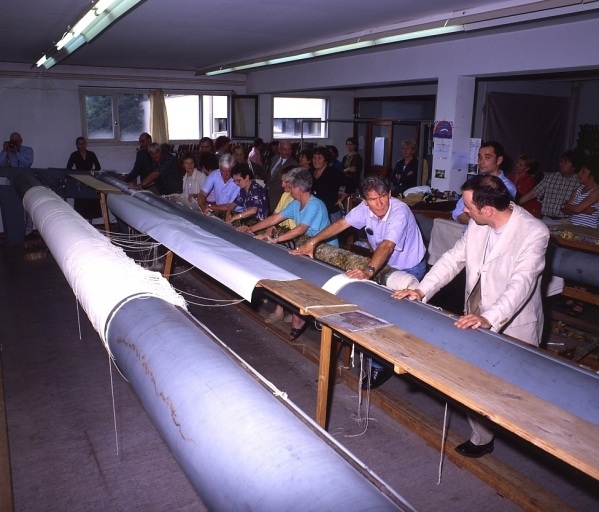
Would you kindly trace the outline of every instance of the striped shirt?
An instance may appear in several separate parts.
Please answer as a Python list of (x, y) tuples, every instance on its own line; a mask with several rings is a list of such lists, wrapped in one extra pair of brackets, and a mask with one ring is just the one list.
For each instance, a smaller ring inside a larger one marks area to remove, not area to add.
[[(599, 228), (599, 201), (598, 203), (593, 204), (594, 212), (591, 214), (582, 213), (574, 214), (570, 217), (570, 222), (575, 225), (595, 228)], [(572, 205), (578, 205), (587, 198), (590, 193), (594, 191), (596, 187), (584, 193), (582, 191), (585, 185), (581, 185), (576, 191), (574, 199), (572, 201)]]

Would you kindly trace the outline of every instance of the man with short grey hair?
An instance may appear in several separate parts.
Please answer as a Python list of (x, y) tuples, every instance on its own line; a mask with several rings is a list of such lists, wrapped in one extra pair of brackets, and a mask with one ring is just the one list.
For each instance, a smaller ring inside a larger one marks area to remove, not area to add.
[(175, 193), (182, 193), (183, 179), (178, 164), (177, 160), (169, 151), (164, 151), (159, 143), (153, 143), (148, 146), (148, 152), (152, 161), (152, 171), (141, 183), (141, 189), (147, 189), (151, 184), (156, 183), (158, 191), (161, 195), (167, 195)]
[[(206, 179), (198, 196), (198, 203), (200, 208), (203, 213), (210, 213), (214, 211), (227, 211), (228, 207), (235, 199), (239, 193), (240, 188), (232, 179), (231, 171), (236, 162), (233, 155), (227, 153), (221, 155), (219, 159), (219, 172), (213, 171)], [(207, 197), (214, 191), (215, 203), (207, 203)], [(235, 211), (240, 209), (236, 207)]]

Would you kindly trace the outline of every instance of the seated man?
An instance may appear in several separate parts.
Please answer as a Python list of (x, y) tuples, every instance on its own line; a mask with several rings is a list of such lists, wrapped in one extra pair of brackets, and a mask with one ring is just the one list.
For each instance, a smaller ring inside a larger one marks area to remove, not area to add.
[[(231, 179), (231, 172), (235, 162), (234, 157), (229, 154), (223, 154), (219, 159), (219, 172), (213, 171), (207, 178), (202, 187), (198, 196), (198, 204), (203, 213), (211, 213), (214, 211), (226, 212), (229, 206), (235, 199), (239, 192), (239, 186)], [(214, 203), (208, 202), (207, 197), (214, 191)]]
[(23, 139), (19, 132), (12, 132), (10, 136), (9, 140), (3, 144), (3, 149), (0, 153), (0, 167), (20, 167), (29, 168), (32, 166), (34, 158), (34, 153), (32, 148), (27, 146), (22, 145)]
[[(424, 257), (426, 250), (414, 216), (408, 206), (397, 198), (392, 197), (389, 181), (379, 175), (371, 175), (364, 179), (361, 185), (361, 194), (364, 199), (358, 206), (349, 211), (347, 215), (334, 223), (313, 237), (291, 254), (296, 255), (304, 254), (313, 257), (314, 249), (317, 244), (351, 227), (359, 229), (365, 228), (369, 243), (374, 250), (366, 267), (352, 269), (345, 273), (349, 278), (360, 279), (370, 279), (386, 265), (408, 273), (419, 279), (423, 278), (426, 268)], [(362, 383), (363, 389), (373, 389), (380, 386), (393, 375), (393, 371), (372, 359), (369, 378)]]
[(568, 200), (579, 184), (578, 175), (580, 167), (580, 157), (575, 151), (571, 150), (565, 152), (562, 156), (559, 166), (559, 172), (548, 173), (531, 191), (521, 197), (518, 203), (522, 205), (534, 198), (541, 199), (541, 215), (544, 220), (558, 220), (568, 218), (570, 215), (562, 210), (563, 203)]
[[(264, 188), (256, 182), (253, 178), (252, 172), (247, 164), (237, 164), (233, 168), (231, 173), (233, 180), (239, 188), (239, 193), (233, 202), (228, 205), (225, 219), (227, 223), (231, 224), (236, 221), (253, 218), (259, 220), (264, 220), (268, 215), (268, 211), (266, 195)], [(237, 208), (238, 212), (235, 216), (231, 213)]]
[[(152, 160), (148, 151), (148, 147), (152, 142), (152, 136), (145, 132), (139, 135), (139, 148), (136, 153), (136, 156), (133, 168), (123, 179), (130, 185), (137, 184), (138, 176), (141, 181), (146, 179), (152, 172)], [(148, 183), (145, 188), (157, 194), (158, 190), (154, 183)]]
[[(501, 170), (501, 166), (504, 160), (504, 148), (499, 142), (493, 141), (488, 141), (482, 143), (478, 153), (478, 174), (494, 176), (498, 177), (506, 186), (510, 194), (512, 199), (515, 199), (517, 192), (515, 184), (509, 180)], [(464, 202), (461, 197), (452, 213), (452, 217), (455, 221), (465, 225), (469, 223), (470, 217), (464, 210)]]
[(177, 193), (182, 193), (183, 180), (176, 157), (169, 152), (162, 150), (161, 145), (157, 143), (153, 143), (148, 146), (148, 151), (152, 161), (152, 171), (147, 177), (143, 179), (140, 185), (136, 186), (132, 186), (132, 188), (138, 188), (147, 189), (155, 183), (160, 195), (167, 195)]

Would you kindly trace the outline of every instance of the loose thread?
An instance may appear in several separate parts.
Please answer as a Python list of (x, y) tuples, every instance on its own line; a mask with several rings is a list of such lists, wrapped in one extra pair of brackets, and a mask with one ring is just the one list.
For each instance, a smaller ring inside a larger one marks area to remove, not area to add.
[(447, 401), (445, 405), (444, 421), (443, 426), (442, 439), (440, 455), (440, 459), (438, 471), (438, 480), (437, 485), (440, 485), (441, 481), (442, 469), (444, 458), (445, 445), (447, 433), (448, 406)]
[(111, 389), (112, 400), (113, 414), (114, 427), (115, 435), (116, 452), (117, 458), (119, 455), (119, 442), (118, 435), (117, 422), (115, 402), (114, 388), (113, 383), (112, 362), (112, 358), (110, 353), (108, 353), (108, 358), (110, 375)]

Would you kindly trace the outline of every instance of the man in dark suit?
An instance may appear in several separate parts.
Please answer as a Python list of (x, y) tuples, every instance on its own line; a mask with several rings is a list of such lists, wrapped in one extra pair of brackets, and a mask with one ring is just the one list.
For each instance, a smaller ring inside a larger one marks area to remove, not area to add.
[[(135, 162), (133, 168), (129, 174), (123, 178), (129, 185), (137, 184), (138, 176), (141, 182), (150, 175), (152, 171), (152, 160), (148, 151), (148, 147), (152, 142), (152, 136), (145, 132), (139, 135), (139, 148), (136, 154)], [(153, 183), (148, 185), (148, 189), (154, 185)], [(153, 193), (158, 190), (152, 189)]]
[(292, 144), (288, 141), (281, 141), (279, 145), (279, 157), (274, 159), (269, 170), (268, 179), (266, 183), (269, 205), (269, 211), (272, 213), (274, 209), (277, 205), (283, 193), (283, 190), (281, 182), (281, 173), (282, 169), (291, 165), (295, 166), (299, 166), (299, 164), (292, 156)]

